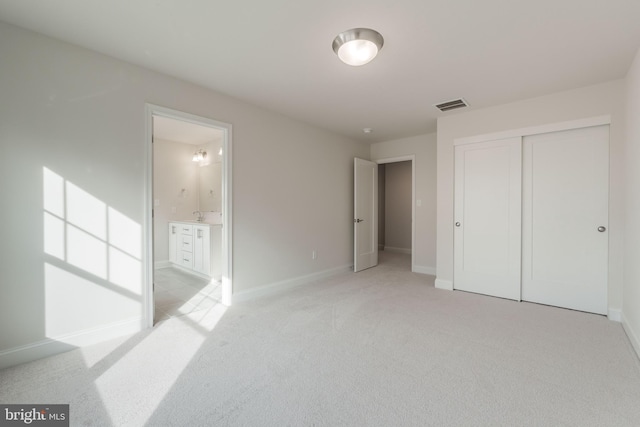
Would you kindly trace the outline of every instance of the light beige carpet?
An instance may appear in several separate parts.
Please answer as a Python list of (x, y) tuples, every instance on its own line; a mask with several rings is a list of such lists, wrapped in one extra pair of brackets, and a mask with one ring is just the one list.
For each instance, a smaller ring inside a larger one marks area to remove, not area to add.
[(72, 425), (159, 426), (619, 426), (640, 426), (640, 363), (620, 325), (598, 315), (433, 288), (433, 277), (409, 273), (409, 256), (383, 253), (381, 266), (355, 274), (346, 274), (280, 295), (234, 306), (226, 310), (219, 306), (186, 317), (172, 318), (144, 333), (0, 371), (0, 403), (70, 403)]

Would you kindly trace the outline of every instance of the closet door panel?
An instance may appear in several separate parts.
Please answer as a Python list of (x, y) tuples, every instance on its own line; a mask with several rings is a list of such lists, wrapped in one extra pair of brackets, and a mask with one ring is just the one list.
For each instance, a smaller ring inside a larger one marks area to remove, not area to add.
[(454, 285), (455, 289), (512, 299), (520, 300), (521, 222), (521, 137), (459, 146), (455, 147), (455, 213), (454, 236)]
[(523, 144), (523, 252), (522, 299), (529, 301), (602, 314), (607, 312), (608, 212), (608, 148), (609, 126), (593, 127), (525, 137)]

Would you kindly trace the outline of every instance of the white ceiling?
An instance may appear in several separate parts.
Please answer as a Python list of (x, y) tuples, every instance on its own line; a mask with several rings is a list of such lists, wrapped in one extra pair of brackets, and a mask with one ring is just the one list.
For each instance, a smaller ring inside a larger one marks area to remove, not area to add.
[[(15, 24), (214, 89), (255, 104), (356, 139), (374, 142), (435, 131), (437, 116), (458, 112), (440, 113), (432, 104), (463, 96), (474, 109), (603, 82), (624, 77), (640, 44), (640, 0), (249, 0), (243, 1), (199, 0), (0, 0), (0, 20)], [(330, 48), (333, 38), (340, 32), (353, 27), (370, 27), (382, 33), (386, 42), (379, 56), (365, 67), (350, 67), (341, 63)], [(361, 133), (366, 126), (375, 129), (370, 135)]]

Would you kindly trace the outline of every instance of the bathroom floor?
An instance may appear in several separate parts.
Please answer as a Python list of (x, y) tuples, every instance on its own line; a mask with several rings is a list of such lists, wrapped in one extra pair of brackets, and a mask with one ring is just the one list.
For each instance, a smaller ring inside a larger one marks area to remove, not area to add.
[(155, 269), (154, 276), (155, 289), (154, 289), (155, 317), (154, 321), (159, 322), (170, 318), (208, 309), (221, 303), (221, 283), (200, 278), (173, 268)]

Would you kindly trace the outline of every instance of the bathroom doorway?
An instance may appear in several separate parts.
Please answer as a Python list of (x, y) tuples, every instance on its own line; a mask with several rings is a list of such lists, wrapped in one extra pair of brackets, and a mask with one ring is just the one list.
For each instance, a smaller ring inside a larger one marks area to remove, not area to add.
[(147, 240), (148, 263), (147, 272), (149, 288), (145, 297), (146, 324), (149, 326), (169, 318), (208, 310), (217, 304), (230, 305), (232, 291), (231, 264), (231, 125), (158, 106), (147, 105), (147, 118), (149, 174), (147, 178), (148, 209)]

